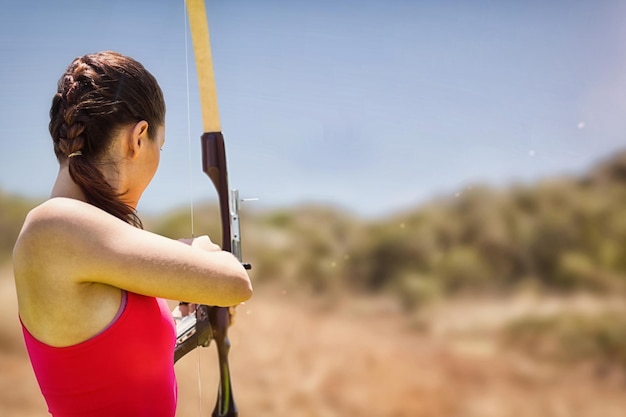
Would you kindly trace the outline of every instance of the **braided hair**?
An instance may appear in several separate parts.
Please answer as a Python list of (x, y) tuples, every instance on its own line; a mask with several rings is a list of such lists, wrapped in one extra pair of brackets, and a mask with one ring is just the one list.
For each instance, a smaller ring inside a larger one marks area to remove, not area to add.
[(112, 51), (106, 51), (75, 58), (59, 81), (57, 91), (53, 98), (50, 113), (49, 130), (53, 140), (55, 154), (60, 164), (68, 163), (71, 178), (81, 189), (89, 203), (137, 227), (143, 227), (133, 208), (122, 201), (123, 192), (117, 192), (106, 180), (99, 166), (110, 147), (116, 134), (124, 127), (143, 120), (148, 121), (148, 136), (154, 139), (157, 127), (164, 125), (165, 105), (162, 92), (155, 78), (138, 62), (131, 58)]

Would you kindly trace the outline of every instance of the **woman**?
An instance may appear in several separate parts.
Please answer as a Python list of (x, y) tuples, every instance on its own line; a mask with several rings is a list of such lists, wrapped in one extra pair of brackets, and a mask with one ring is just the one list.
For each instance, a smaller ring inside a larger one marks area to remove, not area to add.
[(176, 405), (176, 383), (173, 364), (175, 337), (174, 323), (164, 298), (221, 306), (232, 306), (247, 300), (252, 292), (249, 278), (237, 259), (214, 244), (205, 236), (180, 242), (144, 231), (135, 211), (139, 199), (156, 172), (164, 139), (165, 106), (161, 90), (153, 76), (139, 62), (114, 52), (100, 52), (75, 59), (60, 80), (51, 106), (49, 127), (60, 168), (49, 199), (28, 214), (14, 249), (13, 260), (21, 323), (31, 363), (51, 414), (56, 417), (81, 416), (127, 416), (174, 417)]

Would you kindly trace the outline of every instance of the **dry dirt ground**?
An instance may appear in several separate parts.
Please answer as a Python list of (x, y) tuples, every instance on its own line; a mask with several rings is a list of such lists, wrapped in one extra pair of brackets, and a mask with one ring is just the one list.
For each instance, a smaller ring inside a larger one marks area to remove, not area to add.
[[(527, 300), (462, 303), (441, 306), (417, 322), (389, 308), (381, 301), (347, 300), (335, 303), (330, 307), (303, 297), (294, 297), (279, 290), (266, 288), (257, 291), (252, 301), (238, 307), (236, 321), (230, 332), (232, 344), (231, 360), (235, 395), (241, 417), (280, 416), (317, 417), (353, 416), (376, 417), (531, 417), (624, 416), (626, 405), (626, 382), (619, 372), (599, 375), (585, 366), (564, 366), (533, 361), (522, 353), (504, 349), (498, 342), (498, 328), (511, 317), (539, 311), (549, 312), (562, 307), (558, 300)], [(0, 395), (0, 417), (31, 417), (48, 415), (25, 353), (17, 320), (13, 283), (7, 270), (0, 274)], [(188, 354), (177, 365), (180, 395), (178, 417), (208, 416), (213, 408), (217, 384), (215, 348), (211, 346)]]

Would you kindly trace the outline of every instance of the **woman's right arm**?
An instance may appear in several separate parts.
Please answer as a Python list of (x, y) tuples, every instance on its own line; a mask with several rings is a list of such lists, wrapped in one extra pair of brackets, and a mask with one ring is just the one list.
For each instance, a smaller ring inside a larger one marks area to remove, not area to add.
[(227, 306), (236, 305), (250, 298), (252, 291), (250, 280), (244, 268), (232, 254), (222, 251), (205, 236), (194, 239), (190, 245), (136, 228), (87, 203), (65, 198), (56, 198), (50, 200), (31, 212), (26, 220), (23, 247), (23, 253), (38, 253), (38, 259), (30, 264), (30, 268), (46, 269), (31, 276), (45, 276), (49, 279), (73, 280), (77, 283), (102, 283), (140, 294), (217, 306)]

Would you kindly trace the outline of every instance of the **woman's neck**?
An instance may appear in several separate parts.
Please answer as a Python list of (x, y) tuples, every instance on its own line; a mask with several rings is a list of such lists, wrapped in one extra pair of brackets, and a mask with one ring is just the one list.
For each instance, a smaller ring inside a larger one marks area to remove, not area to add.
[(58, 197), (63, 197), (70, 198), (86, 202), (86, 197), (80, 188), (72, 179), (69, 173), (69, 169), (67, 163), (60, 166), (58, 174), (50, 196), (51, 198)]

